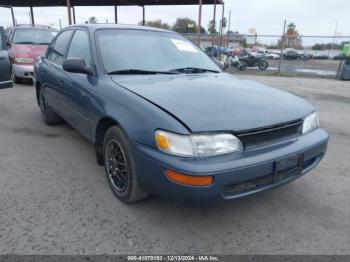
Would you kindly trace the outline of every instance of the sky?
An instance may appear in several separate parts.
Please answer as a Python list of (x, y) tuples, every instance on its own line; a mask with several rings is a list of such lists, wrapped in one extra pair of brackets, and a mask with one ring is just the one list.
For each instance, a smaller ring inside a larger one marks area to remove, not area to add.
[[(246, 0), (242, 1), (230, 0), (225, 0), (225, 16), (228, 18), (229, 11), (231, 10), (231, 30), (246, 34), (248, 33), (250, 28), (255, 28), (258, 34), (272, 34), (281, 35), (282, 33), (284, 20), (295, 23), (300, 34), (305, 35), (324, 35), (333, 36), (337, 25), (336, 35), (346, 36), (350, 36), (350, 4), (349, 0), (264, 0)], [(188, 17), (197, 21), (198, 13), (198, 6), (146, 6), (146, 20), (154, 20), (159, 19), (172, 25), (178, 17)], [(59, 19), (61, 19), (63, 27), (67, 25), (67, 10), (63, 7), (48, 7), (44, 8), (34, 8), (35, 19), (35, 23), (40, 24), (49, 24), (59, 29)], [(114, 22), (114, 11), (113, 7), (76, 7), (76, 23), (83, 23), (91, 16), (95, 16), (99, 22)], [(142, 8), (138, 7), (118, 7), (118, 22), (125, 24), (136, 24), (142, 20)], [(29, 8), (14, 8), (15, 16), (18, 23), (29, 23)], [(11, 24), (11, 14), (9, 9), (0, 7), (0, 25), (6, 26)], [(203, 6), (202, 26), (206, 28), (213, 15), (213, 6)], [(333, 39), (305, 39), (304, 42), (310, 43), (317, 42), (331, 42)], [(273, 42), (274, 39), (268, 38), (258, 38), (262, 42)], [(217, 17), (221, 17), (221, 7), (217, 7)], [(346, 39), (340, 39), (335, 42), (350, 40), (350, 37)]]

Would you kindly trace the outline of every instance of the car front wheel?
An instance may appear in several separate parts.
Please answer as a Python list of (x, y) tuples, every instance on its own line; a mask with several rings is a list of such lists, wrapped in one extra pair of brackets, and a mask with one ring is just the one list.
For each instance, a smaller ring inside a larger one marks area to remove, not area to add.
[(13, 70), (10, 71), (12, 71), (11, 74), (12, 80), (15, 84), (19, 84), (23, 82), (22, 81), (23, 79), (19, 77), (16, 76)]
[(117, 126), (113, 126), (107, 130), (104, 137), (103, 150), (103, 154), (105, 170), (109, 184), (115, 196), (123, 202), (128, 203), (134, 202), (146, 198), (149, 194), (140, 186), (136, 172), (136, 167), (134, 158), (131, 151), (131, 147), (128, 139), (123, 130)]

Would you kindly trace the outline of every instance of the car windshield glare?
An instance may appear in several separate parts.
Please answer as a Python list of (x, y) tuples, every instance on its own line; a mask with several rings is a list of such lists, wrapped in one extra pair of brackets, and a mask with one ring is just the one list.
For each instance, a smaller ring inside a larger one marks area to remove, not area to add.
[(35, 44), (40, 45), (40, 44), (44, 45), (48, 45), (57, 33), (57, 32), (53, 30), (41, 29), (17, 29), (14, 34), (13, 41), (14, 44)]
[(218, 66), (204, 53), (195, 45), (183, 37), (175, 33), (146, 30), (112, 29), (103, 29), (96, 32), (97, 43), (102, 63), (107, 73), (120, 72), (118, 73), (156, 72), (198, 73), (211, 72), (220, 72)]

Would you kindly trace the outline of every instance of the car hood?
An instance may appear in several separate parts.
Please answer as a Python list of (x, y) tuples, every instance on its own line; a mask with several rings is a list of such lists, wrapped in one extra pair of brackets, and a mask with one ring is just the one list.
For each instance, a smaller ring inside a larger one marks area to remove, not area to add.
[(313, 107), (308, 103), (302, 99), (294, 95), (284, 91), (251, 81), (238, 79), (225, 73), (214, 74), (209, 72), (208, 74), (188, 75), (162, 75), (140, 76), (112, 76), (112, 80), (117, 84), (144, 98), (177, 118), (193, 132), (228, 131), (241, 131), (272, 126), (301, 119), (314, 111)]
[(23, 44), (12, 44), (10, 52), (12, 57), (30, 58), (34, 58), (35, 59), (43, 55), (46, 51), (48, 46), (47, 45), (43, 45)]

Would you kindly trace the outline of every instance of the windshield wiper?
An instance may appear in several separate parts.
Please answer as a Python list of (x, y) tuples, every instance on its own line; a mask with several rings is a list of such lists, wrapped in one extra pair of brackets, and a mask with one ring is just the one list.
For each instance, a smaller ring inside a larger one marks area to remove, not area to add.
[(161, 71), (153, 71), (137, 69), (123, 69), (125, 70), (121, 70), (111, 71), (106, 74), (145, 74), (143, 75), (150, 74), (177, 74), (177, 72)]
[(16, 42), (13, 44), (36, 44), (33, 42), (28, 41), (25, 41), (21, 42)]
[(169, 70), (169, 72), (173, 72), (190, 73), (200, 73), (209, 72), (218, 73), (221, 71), (209, 69), (204, 68), (190, 67), (183, 67), (185, 68), (181, 68), (173, 69)]

